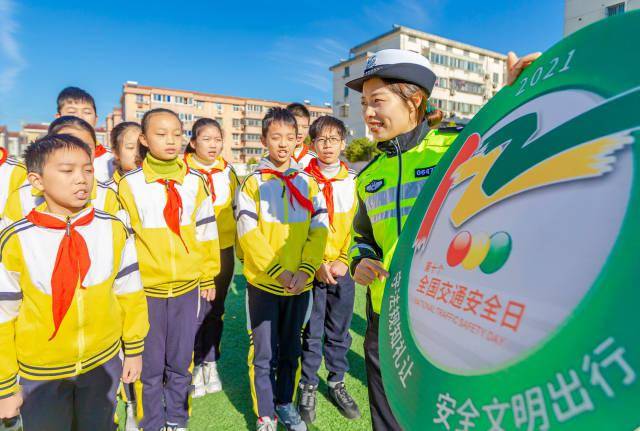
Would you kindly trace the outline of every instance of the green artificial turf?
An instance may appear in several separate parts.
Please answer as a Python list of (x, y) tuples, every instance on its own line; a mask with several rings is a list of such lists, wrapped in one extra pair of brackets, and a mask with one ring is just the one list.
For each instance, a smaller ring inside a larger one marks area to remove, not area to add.
[[(255, 429), (256, 418), (253, 412), (248, 377), (247, 357), (248, 345), (245, 305), (246, 280), (241, 274), (239, 261), (237, 262), (234, 280), (226, 300), (225, 325), (221, 347), (222, 355), (218, 367), (224, 391), (193, 400), (189, 429), (194, 431)], [(328, 398), (326, 380), (327, 373), (323, 366), (319, 373), (321, 378), (318, 395), (317, 418), (309, 430), (371, 430), (371, 422), (368, 404), (365, 367), (363, 353), (363, 340), (366, 328), (365, 301), (365, 289), (357, 285), (355, 308), (351, 329), (353, 340), (348, 356), (351, 368), (345, 379), (346, 386), (358, 404), (362, 413), (362, 418), (357, 420), (348, 420), (341, 415)], [(121, 405), (118, 412), (122, 418), (124, 411)]]

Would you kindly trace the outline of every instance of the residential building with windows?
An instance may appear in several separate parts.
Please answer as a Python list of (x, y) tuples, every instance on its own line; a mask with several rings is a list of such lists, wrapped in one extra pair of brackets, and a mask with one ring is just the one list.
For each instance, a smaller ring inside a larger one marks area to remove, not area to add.
[(347, 88), (344, 84), (354, 78), (362, 75), (367, 58), (377, 51), (392, 48), (410, 50), (421, 54), (429, 59), (438, 78), (430, 98), (431, 103), (443, 111), (446, 117), (469, 119), (505, 84), (506, 74), (506, 55), (395, 24), (390, 31), (351, 48), (349, 58), (329, 67), (333, 74), (333, 114), (343, 120), (349, 129), (350, 139), (365, 136), (370, 138), (371, 136), (362, 118), (360, 99), (360, 94)]
[[(146, 111), (156, 108), (167, 108), (176, 112), (184, 124), (185, 134), (185, 145), (190, 138), (193, 123), (200, 118), (214, 118), (222, 125), (225, 143), (222, 155), (231, 163), (245, 163), (253, 159), (259, 159), (264, 150), (260, 140), (262, 123), (263, 118), (271, 107), (285, 107), (289, 102), (276, 101), (211, 94), (194, 91), (171, 89), (140, 85), (132, 80), (124, 83), (120, 106), (107, 116), (107, 133), (121, 121), (140, 121)], [(305, 103), (311, 114), (311, 121), (318, 117), (331, 114), (331, 108), (326, 106), (316, 106)]]
[(564, 36), (568, 35), (590, 24), (602, 19), (620, 14), (635, 9), (640, 9), (640, 0), (565, 0), (564, 27)]

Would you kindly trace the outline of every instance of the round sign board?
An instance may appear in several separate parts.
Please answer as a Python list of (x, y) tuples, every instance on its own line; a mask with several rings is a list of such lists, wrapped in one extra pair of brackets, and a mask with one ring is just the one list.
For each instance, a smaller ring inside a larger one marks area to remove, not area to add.
[(400, 424), (407, 430), (631, 430), (640, 424), (640, 206), (640, 59), (635, 42), (640, 26), (640, 12), (632, 12), (600, 21), (562, 40), (526, 69), (514, 85), (502, 89), (468, 124), (429, 179), (405, 225), (396, 250), (384, 296), (380, 332), (380, 352), (384, 385), (391, 406)]

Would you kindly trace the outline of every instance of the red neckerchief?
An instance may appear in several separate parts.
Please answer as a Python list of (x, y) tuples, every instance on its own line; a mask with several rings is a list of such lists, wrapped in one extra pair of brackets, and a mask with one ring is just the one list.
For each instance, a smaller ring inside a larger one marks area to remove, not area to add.
[(46, 228), (66, 231), (59, 245), (55, 265), (51, 277), (52, 299), (52, 309), (54, 324), (54, 331), (49, 340), (54, 338), (72, 302), (77, 286), (84, 289), (82, 284), (91, 264), (88, 248), (83, 237), (76, 231), (76, 227), (88, 225), (94, 218), (95, 209), (92, 210), (71, 224), (69, 219), (65, 222), (57, 218), (33, 209), (25, 218), (37, 226)]
[(100, 144), (96, 146), (94, 153), (94, 158), (98, 158), (107, 153), (107, 149), (102, 145), (100, 145)]
[(163, 213), (165, 221), (170, 230), (179, 236), (188, 254), (189, 251), (186, 244), (181, 235), (180, 222), (183, 209), (181, 196), (175, 186), (176, 180), (160, 179), (155, 182), (162, 184), (165, 188), (167, 195), (167, 201), (164, 208)]
[[(338, 178), (326, 178), (319, 167), (317, 159), (313, 158), (305, 169), (306, 172), (313, 176), (316, 181), (323, 186), (323, 192), (326, 202), (330, 225), (333, 227), (334, 208), (333, 191), (332, 182), (338, 181)], [(341, 167), (347, 168), (344, 162), (340, 162)]]
[(264, 174), (271, 174), (275, 176), (284, 182), (286, 186), (290, 193), (289, 200), (293, 208), (293, 198), (303, 207), (308, 210), (312, 215), (314, 211), (313, 203), (303, 195), (297, 187), (293, 184), (292, 180), (298, 175), (298, 171), (294, 171), (294, 173), (287, 175), (279, 171), (272, 169), (260, 169), (260, 172)]
[(303, 149), (301, 151), (299, 156), (297, 158), (295, 155), (295, 148), (293, 154), (293, 156), (292, 154), (294, 160), (299, 163), (302, 159), (309, 151), (309, 147), (303, 143), (302, 145)]
[(4, 164), (8, 157), (8, 150), (2, 147), (0, 147), (0, 165)]
[[(220, 172), (223, 172), (226, 168), (228, 164), (226, 160), (222, 159), (223, 165), (222, 169), (217, 168), (205, 169), (194, 167), (198, 172), (206, 176), (213, 202), (215, 203), (216, 197), (215, 189), (213, 179), (213, 175)], [(185, 152), (184, 161), (188, 164), (188, 158)]]

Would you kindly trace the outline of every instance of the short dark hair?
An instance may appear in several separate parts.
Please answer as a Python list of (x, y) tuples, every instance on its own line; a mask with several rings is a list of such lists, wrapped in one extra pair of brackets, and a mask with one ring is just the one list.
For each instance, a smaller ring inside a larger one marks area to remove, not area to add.
[(30, 144), (25, 151), (24, 157), (28, 172), (34, 172), (39, 174), (43, 174), (43, 169), (49, 156), (54, 152), (63, 149), (79, 149), (85, 152), (91, 160), (91, 150), (88, 145), (78, 138), (74, 136), (66, 134), (50, 134), (38, 139)]
[(153, 115), (164, 113), (172, 115), (180, 122), (181, 127), (183, 127), (183, 124), (179, 117), (177, 113), (169, 109), (163, 108), (156, 108), (145, 112), (142, 118), (141, 123), (141, 130), (143, 134), (147, 132), (148, 125), (150, 120)]
[(126, 130), (130, 128), (134, 128), (141, 129), (140, 125), (135, 122), (127, 121), (129, 122), (124, 122), (120, 123), (114, 127), (111, 131), (110, 136), (110, 144), (113, 151), (119, 151), (119, 148), (122, 143), (122, 138)]
[(315, 140), (322, 132), (326, 128), (333, 129), (337, 130), (340, 137), (343, 141), (345, 139), (347, 132), (345, 124), (339, 119), (335, 117), (326, 115), (318, 118), (311, 124), (309, 131), (309, 135), (311, 140)]
[[(220, 123), (216, 120), (209, 118), (200, 118), (192, 125), (192, 132), (190, 141), (195, 142), (199, 133), (200, 133), (201, 129), (207, 126), (212, 126), (217, 128), (223, 137), (223, 131)], [(195, 149), (191, 145), (187, 145), (185, 149), (185, 153), (195, 153)]]
[(310, 119), (311, 118), (310, 113), (308, 109), (304, 104), (299, 103), (295, 102), (297, 103), (291, 103), (285, 108), (295, 116), (304, 117), (308, 119)]
[(64, 128), (69, 126), (78, 128), (86, 131), (91, 134), (94, 144), (97, 145), (97, 139), (94, 128), (88, 123), (84, 120), (78, 117), (69, 115), (70, 116), (63, 116), (56, 119), (49, 125), (47, 134), (52, 135), (60, 134), (58, 133)]
[(70, 86), (63, 89), (59, 94), (57, 98), (57, 112), (60, 113), (63, 106), (65, 102), (70, 101), (83, 102), (91, 104), (95, 113), (97, 114), (97, 111), (94, 98), (90, 94), (84, 90), (77, 87)]
[(297, 135), (298, 129), (296, 120), (293, 114), (289, 110), (282, 108), (278, 107), (274, 107), (269, 109), (262, 122), (262, 136), (265, 137), (267, 136), (269, 128), (273, 123), (282, 123), (290, 126), (294, 128)]

